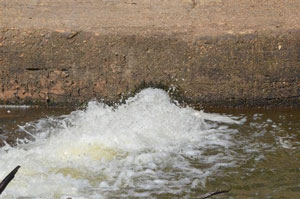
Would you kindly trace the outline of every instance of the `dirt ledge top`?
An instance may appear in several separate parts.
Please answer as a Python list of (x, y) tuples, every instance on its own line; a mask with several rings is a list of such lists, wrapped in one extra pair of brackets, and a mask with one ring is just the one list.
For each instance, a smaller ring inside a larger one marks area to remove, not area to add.
[(52, 31), (78, 31), (91, 32), (97, 34), (150, 34), (154, 32), (158, 33), (171, 34), (175, 33), (184, 35), (188, 37), (210, 36), (246, 34), (265, 32), (280, 32), (288, 30), (300, 29), (300, 0), (293, 0), (289, 1), (285, 0), (215, 0), (0, 0), (0, 28), (35, 29), (46, 29)]

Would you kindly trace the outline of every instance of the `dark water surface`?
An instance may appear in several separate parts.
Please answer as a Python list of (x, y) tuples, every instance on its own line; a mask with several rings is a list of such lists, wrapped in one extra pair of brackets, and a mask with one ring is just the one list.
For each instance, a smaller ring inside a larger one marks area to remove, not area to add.
[[(215, 113), (232, 117), (244, 118), (245, 122), (241, 125), (230, 124), (225, 128), (235, 129), (238, 133), (232, 135), (236, 145), (228, 145), (234, 157), (235, 166), (231, 167), (226, 166), (222, 167), (213, 174), (207, 177), (205, 186), (193, 188), (190, 188), (191, 192), (187, 193), (183, 192), (176, 194), (167, 194), (163, 193), (155, 194), (151, 194), (151, 198), (196, 198), (207, 192), (223, 189), (232, 188), (231, 193), (215, 196), (214, 198), (286, 198), (294, 199), (300, 198), (300, 109), (244, 109), (240, 110), (228, 109), (213, 109), (204, 111), (207, 113)], [(0, 108), (0, 145), (4, 146), (4, 140), (10, 144), (14, 145), (17, 138), (26, 138), (31, 139), (29, 135), (18, 127), (24, 125), (28, 122), (51, 116), (58, 116), (71, 113), (71, 109), (63, 108)], [(192, 158), (188, 161), (196, 168), (205, 168), (211, 165), (208, 163), (203, 164), (199, 158)], [(203, 154), (206, 158), (221, 151), (208, 150)], [(118, 192), (113, 198), (119, 198)]]
[(28, 122), (35, 121), (39, 119), (49, 117), (58, 116), (70, 113), (75, 108), (68, 108), (44, 107), (14, 106), (2, 106), (0, 109), (0, 135), (5, 136), (5, 139), (0, 139), (0, 146), (3, 146), (3, 142), (4, 140), (10, 144), (14, 145), (17, 138), (23, 138), (28, 136), (24, 131), (20, 130), (19, 125), (23, 126)]
[(242, 154), (252, 154), (246, 159), (242, 160), (237, 168), (228, 168), (223, 171), (222, 177), (219, 176), (208, 179), (207, 188), (213, 189), (224, 184), (232, 187), (231, 193), (226, 196), (220, 198), (241, 198), (287, 198), (291, 199), (296, 198), (300, 198), (300, 109), (274, 109), (268, 110), (262, 109), (246, 110), (213, 110), (222, 113), (235, 115), (241, 115), (247, 118), (246, 122), (238, 128), (240, 134), (237, 134), (235, 139), (244, 141), (245, 146), (242, 146), (240, 151), (236, 150)]

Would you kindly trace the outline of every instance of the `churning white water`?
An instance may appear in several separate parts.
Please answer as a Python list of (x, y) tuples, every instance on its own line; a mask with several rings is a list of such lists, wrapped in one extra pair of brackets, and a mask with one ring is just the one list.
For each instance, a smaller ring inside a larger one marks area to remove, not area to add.
[(188, 195), (194, 189), (202, 189), (208, 176), (215, 175), (223, 168), (235, 165), (234, 151), (230, 148), (234, 145), (232, 138), (238, 131), (231, 128), (230, 124), (239, 125), (243, 122), (237, 118), (215, 114), (209, 114), (189, 108), (182, 108), (171, 102), (167, 93), (158, 89), (145, 89), (132, 98), (128, 99), (126, 103), (115, 108), (94, 101), (90, 102), (85, 110), (74, 111), (69, 115), (53, 118), (44, 119), (19, 127), (32, 136), (32, 140), (19, 140), (19, 144), (13, 147), (6, 145), (0, 149), (0, 179), (16, 166), (22, 165), (15, 178), (3, 193), (3, 198), (35, 198), (54, 198), (65, 199), (70, 197), (74, 199), (85, 198), (140, 198), (145, 197), (150, 198), (160, 194)]

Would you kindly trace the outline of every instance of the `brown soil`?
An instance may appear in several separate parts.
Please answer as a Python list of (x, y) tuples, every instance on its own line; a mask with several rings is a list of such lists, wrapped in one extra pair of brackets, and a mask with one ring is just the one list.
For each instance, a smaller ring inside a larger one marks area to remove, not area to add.
[(300, 13), (299, 15), (300, 4), (299, 0), (288, 1), (284, 0), (243, 0), (239, 1), (233, 0), (80, 0), (31, 0), (27, 1), (13, 0), (1, 0), (0, 7), (1, 27), (25, 29), (45, 29), (57, 31), (73, 31), (71, 30), (99, 33), (116, 34), (153, 34), (153, 32), (157, 32), (169, 34), (178, 33), (182, 33), (188, 37), (193, 36), (212, 36), (228, 34), (244, 34), (255, 33), (265, 31), (283, 31), (300, 28)]
[(122, 94), (126, 96), (142, 87), (151, 85), (165, 87), (175, 87), (183, 99), (197, 106), (300, 106), (300, 1), (270, 0), (154, 0), (123, 1), (115, 0), (32, 0), (28, 1), (12, 0), (1, 0), (0, 5), (0, 99), (3, 103), (65, 104), (85, 102), (93, 98), (102, 98), (109, 101), (118, 100)]

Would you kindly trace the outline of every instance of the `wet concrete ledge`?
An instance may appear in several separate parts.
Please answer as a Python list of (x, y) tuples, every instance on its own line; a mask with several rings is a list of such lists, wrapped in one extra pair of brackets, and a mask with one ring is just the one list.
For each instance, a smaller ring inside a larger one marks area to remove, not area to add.
[[(155, 6), (149, 1), (131, 2), (119, 1), (99, 1), (49, 0), (22, 2), (14, 0), (5, 0), (0, 3), (0, 17), (2, 18), (0, 26), (0, 104), (11, 104), (71, 105), (84, 103), (92, 99), (102, 99), (108, 102), (118, 101), (122, 96), (127, 97), (141, 89), (149, 86), (175, 90), (173, 96), (197, 107), (213, 106), (218, 107), (262, 107), (266, 106), (289, 107), (300, 107), (300, 19), (297, 8), (300, 7), (300, 1), (287, 2), (271, 0), (266, 3), (257, 0), (243, 1), (238, 5), (234, 0), (159, 1)], [(142, 11), (143, 15), (137, 14), (136, 10)]]
[(136, 92), (140, 87), (155, 86), (166, 88), (176, 88), (178, 94), (187, 102), (200, 106), (300, 106), (300, 31), (294, 31), (278, 34), (252, 34), (236, 36), (201, 37), (190, 40), (183, 40), (180, 35), (175, 35), (154, 34), (149, 36), (129, 35), (102, 35), (86, 32), (56, 32), (44, 30), (1, 30), (0, 34), (1, 40), (0, 73), (0, 99), (3, 104), (79, 104), (95, 98), (110, 101), (117, 101), (122, 96), (126, 96)]

